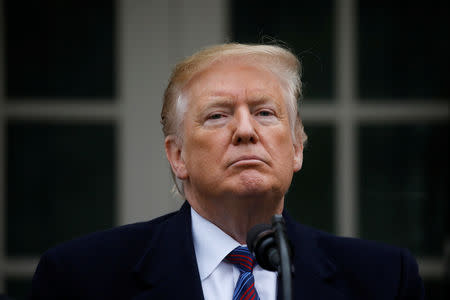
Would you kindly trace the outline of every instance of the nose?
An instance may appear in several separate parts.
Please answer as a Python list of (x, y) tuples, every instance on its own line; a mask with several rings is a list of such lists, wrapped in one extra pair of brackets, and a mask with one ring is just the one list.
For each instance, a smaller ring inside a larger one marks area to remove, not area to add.
[(255, 120), (252, 117), (251, 113), (247, 109), (243, 109), (236, 112), (235, 117), (235, 126), (232, 141), (233, 145), (252, 143), (257, 143), (259, 140), (259, 138), (254, 125)]

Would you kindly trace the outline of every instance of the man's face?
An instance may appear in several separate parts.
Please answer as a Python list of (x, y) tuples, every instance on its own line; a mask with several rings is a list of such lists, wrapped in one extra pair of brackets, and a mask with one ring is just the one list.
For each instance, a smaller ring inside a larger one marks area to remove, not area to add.
[(179, 154), (179, 168), (174, 170), (176, 175), (184, 181), (186, 196), (193, 195), (197, 198), (210, 199), (219, 199), (223, 197), (250, 197), (271, 195), (282, 199), (291, 182), (293, 173), (301, 168), (302, 158), (302, 148), (299, 143), (294, 145), (283, 91), (280, 81), (273, 73), (255, 64), (229, 60), (214, 64), (194, 77), (185, 88), (185, 97), (187, 104), (183, 126), (183, 139)]

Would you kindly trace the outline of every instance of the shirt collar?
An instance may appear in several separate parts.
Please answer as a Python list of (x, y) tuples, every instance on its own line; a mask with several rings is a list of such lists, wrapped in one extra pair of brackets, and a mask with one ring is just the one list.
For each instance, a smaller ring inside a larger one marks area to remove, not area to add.
[(193, 241), (200, 278), (202, 281), (210, 275), (217, 267), (224, 258), (235, 248), (240, 245), (238, 242), (228, 235), (215, 225), (201, 216), (191, 207), (192, 231)]

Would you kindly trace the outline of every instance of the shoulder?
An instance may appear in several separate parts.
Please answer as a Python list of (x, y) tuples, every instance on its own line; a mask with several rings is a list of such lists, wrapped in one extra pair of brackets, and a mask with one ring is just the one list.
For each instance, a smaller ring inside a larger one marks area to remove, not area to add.
[(306, 239), (314, 242), (318, 248), (325, 252), (329, 258), (338, 264), (343, 262), (347, 266), (354, 264), (360, 266), (367, 264), (375, 264), (379, 261), (390, 262), (397, 261), (403, 257), (414, 261), (414, 259), (408, 250), (379, 242), (357, 238), (345, 237), (341, 237), (294, 222), (294, 226), (290, 229), (294, 239)]
[(314, 240), (317, 248), (334, 266), (336, 273), (341, 279), (345, 279), (350, 285), (366, 291), (376, 289), (381, 293), (384, 291), (391, 291), (397, 295), (398, 299), (423, 299), (423, 284), (418, 271), (418, 266), (415, 259), (412, 255), (409, 250), (389, 245), (379, 242), (355, 238), (341, 237), (308, 227), (300, 224), (295, 224), (295, 231), (312, 240)]
[(164, 222), (171, 218), (176, 213), (174, 212), (149, 221), (124, 225), (88, 234), (60, 244), (48, 250), (43, 256), (63, 254), (68, 255), (72, 254), (78, 257), (84, 255), (88, 255), (92, 251), (98, 253), (103, 251), (101, 250), (108, 250), (108, 253), (121, 252), (123, 255), (123, 250), (129, 251), (133, 249), (137, 250), (145, 247), (151, 238), (153, 236), (158, 233)]
[(401, 254), (402, 252), (407, 253), (407, 250), (379, 242), (361, 239), (360, 238), (342, 237), (313, 228), (290, 220), (288, 229), (290, 233), (291, 238), (298, 240), (305, 240), (313, 243), (330, 257), (337, 262), (351, 260), (351, 261), (372, 259), (383, 259), (388, 260)]
[(122, 284), (111, 288), (110, 292), (117, 291), (122, 292), (135, 285), (132, 276), (134, 268), (151, 244), (154, 237), (160, 234), (165, 225), (176, 213), (171, 213), (150, 221), (131, 224), (89, 234), (63, 243), (48, 250), (42, 255), (33, 278), (32, 287), (32, 299), (49, 299), (58, 298), (62, 295), (71, 295), (74, 300), (78, 296), (90, 294), (103, 293), (102, 287), (113, 284), (113, 282), (122, 282)]
[(378, 242), (365, 240), (356, 238), (348, 238), (338, 237), (321, 233), (319, 243), (331, 258), (332, 257), (338, 268), (352, 275), (361, 287), (364, 287), (363, 282), (369, 283), (364, 286), (376, 286), (380, 289), (396, 291), (398, 299), (422, 299), (424, 293), (422, 280), (419, 274), (417, 262), (408, 249), (393, 246)]
[(358, 265), (359, 265), (363, 262), (368, 263), (375, 263), (379, 260), (389, 262), (392, 260), (397, 260), (403, 254), (409, 253), (407, 250), (379, 242), (361, 239), (360, 238), (340, 237), (324, 232), (318, 231), (316, 232), (319, 246), (327, 252), (327, 254), (333, 257), (336, 262), (345, 261), (348, 265), (347, 261), (351, 261)]

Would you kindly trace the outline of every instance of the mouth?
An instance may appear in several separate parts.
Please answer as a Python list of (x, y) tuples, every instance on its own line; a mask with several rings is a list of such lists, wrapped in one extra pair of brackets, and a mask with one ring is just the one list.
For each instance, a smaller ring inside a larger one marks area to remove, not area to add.
[(230, 166), (249, 166), (263, 164), (267, 163), (265, 161), (265, 160), (260, 157), (256, 156), (242, 156), (232, 161), (229, 165)]

